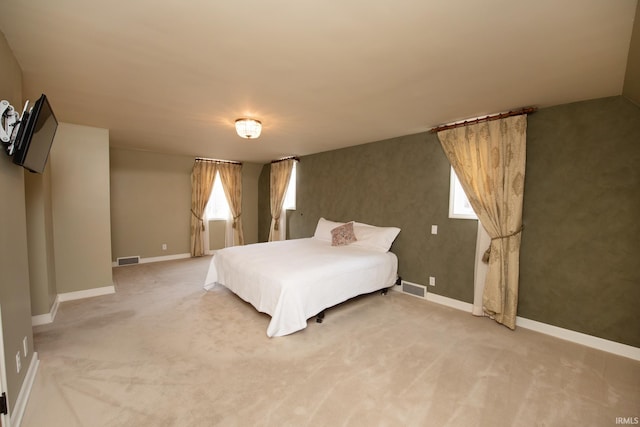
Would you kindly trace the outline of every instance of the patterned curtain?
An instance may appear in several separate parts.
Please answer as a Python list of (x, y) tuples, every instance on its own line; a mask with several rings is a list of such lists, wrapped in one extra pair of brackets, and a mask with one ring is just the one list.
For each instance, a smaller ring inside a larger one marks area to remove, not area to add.
[(502, 119), (482, 122), (439, 132), (438, 137), (447, 156), (452, 165), (473, 208), (491, 238), (491, 244), (488, 253), (488, 267), (483, 298), (483, 307), (485, 314), (511, 329), (515, 329), (518, 296), (519, 264), (522, 224), (522, 214), (526, 153), (526, 114)]
[(191, 245), (190, 252), (192, 257), (203, 256), (205, 252), (204, 249), (203, 232), (205, 228), (203, 215), (212, 190), (217, 169), (217, 163), (204, 160), (196, 159), (191, 175), (192, 192), (191, 207), (191, 225), (190, 229)]
[(268, 241), (272, 241), (285, 240), (287, 236), (283, 236), (279, 228), (279, 223), (286, 192), (291, 175), (295, 159), (285, 159), (271, 164), (270, 181), (270, 204), (272, 220), (271, 223), (269, 237)]
[(244, 245), (243, 229), (241, 216), (242, 210), (242, 164), (220, 163), (218, 169), (223, 189), (231, 211), (233, 224), (232, 225), (233, 235), (232, 242), (228, 242), (227, 246)]

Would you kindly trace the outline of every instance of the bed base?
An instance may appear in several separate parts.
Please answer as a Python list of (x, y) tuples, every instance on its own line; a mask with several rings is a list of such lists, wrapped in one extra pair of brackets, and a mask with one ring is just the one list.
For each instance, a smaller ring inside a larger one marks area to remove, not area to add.
[[(326, 308), (325, 310), (323, 310), (316, 315), (316, 322), (319, 323), (323, 323), (325, 316), (326, 312)], [(381, 290), (380, 291), (381, 295), (387, 295), (388, 292), (391, 287), (388, 287)], [(396, 284), (398, 283), (394, 283), (394, 285)]]

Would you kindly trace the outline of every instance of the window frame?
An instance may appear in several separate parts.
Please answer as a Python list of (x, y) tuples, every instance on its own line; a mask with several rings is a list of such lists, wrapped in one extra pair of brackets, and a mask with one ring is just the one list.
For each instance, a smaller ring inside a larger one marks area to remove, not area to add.
[[(454, 170), (451, 165), (450, 169), (449, 214), (449, 218), (456, 219), (469, 219), (478, 220), (477, 216), (473, 210)], [(466, 203), (469, 207), (468, 208), (464, 206)]]
[(283, 202), (282, 210), (296, 210), (297, 200), (297, 166), (298, 162), (294, 161), (289, 181)]
[[(231, 211), (223, 189), (221, 179), (218, 171), (217, 171), (214, 179), (214, 183), (205, 208), (204, 217), (206, 221), (226, 220), (230, 219), (231, 215)], [(224, 217), (216, 215), (215, 214), (220, 212), (212, 207), (210, 209), (210, 204), (214, 203), (217, 201), (223, 200), (226, 208), (226, 216)], [(214, 194), (218, 192), (221, 194)]]

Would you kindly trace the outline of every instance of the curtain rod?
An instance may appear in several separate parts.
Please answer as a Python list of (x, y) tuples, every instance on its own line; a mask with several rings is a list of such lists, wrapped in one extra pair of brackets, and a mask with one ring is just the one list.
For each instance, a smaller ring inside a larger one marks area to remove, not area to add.
[(526, 107), (521, 109), (498, 114), (492, 115), (487, 116), (455, 123), (435, 127), (430, 130), (431, 133), (435, 133), (446, 130), (460, 127), (478, 123), (486, 121), (490, 121), (525, 114), (529, 114), (534, 113), (538, 109), (535, 107)]
[(271, 161), (272, 165), (273, 163), (277, 163), (283, 161), (292, 159), (298, 162), (300, 162), (300, 160), (298, 157), (294, 156), (291, 156), (287, 157), (276, 160)]
[(207, 162), (218, 163), (222, 163), (233, 164), (242, 165), (242, 163), (241, 162), (233, 161), (222, 160), (209, 158), (196, 157), (195, 160), (198, 161)]

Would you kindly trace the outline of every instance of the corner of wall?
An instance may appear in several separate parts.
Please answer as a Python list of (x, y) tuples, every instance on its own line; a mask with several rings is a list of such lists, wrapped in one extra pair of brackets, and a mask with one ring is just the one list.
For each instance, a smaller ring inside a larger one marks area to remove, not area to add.
[(640, 2), (638, 2), (636, 9), (635, 17), (627, 60), (627, 65), (623, 88), (623, 95), (634, 103), (635, 105), (640, 106)]

